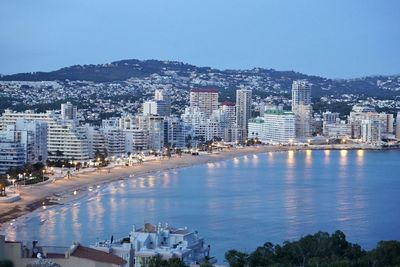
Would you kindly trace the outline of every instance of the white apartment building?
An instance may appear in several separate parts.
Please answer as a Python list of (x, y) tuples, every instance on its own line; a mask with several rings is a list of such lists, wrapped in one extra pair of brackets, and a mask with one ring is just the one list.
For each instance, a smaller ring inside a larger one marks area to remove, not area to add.
[(149, 115), (168, 116), (170, 116), (171, 112), (171, 107), (169, 102), (162, 100), (152, 100), (148, 101), (145, 101), (143, 104), (143, 114), (144, 116)]
[(183, 121), (177, 117), (167, 117), (165, 118), (164, 119), (164, 143), (170, 145), (170, 147), (180, 148), (184, 148), (186, 145), (185, 139), (186, 137), (185, 125)]
[(343, 137), (347, 138), (351, 138), (352, 130), (352, 129), (351, 125), (346, 123), (347, 122), (340, 120), (335, 121), (337, 122), (329, 123), (325, 123), (324, 121), (324, 136), (331, 138), (343, 138)]
[(14, 112), (8, 109), (6, 109), (0, 119), (0, 129), (5, 129), (9, 125), (15, 124), (18, 119), (22, 119), (28, 121), (41, 121), (47, 123), (48, 160), (56, 160), (61, 159), (70, 160), (85, 161), (89, 159), (88, 142), (87, 143), (86, 129), (78, 126), (77, 121), (71, 120), (62, 120), (60, 115), (53, 111), (48, 111), (45, 113), (36, 113), (32, 111), (18, 112)]
[(325, 126), (327, 124), (331, 124), (336, 123), (337, 120), (340, 120), (339, 113), (334, 113), (329, 111), (322, 113), (323, 127), (323, 134), (326, 135), (326, 131)]
[(392, 135), (394, 132), (394, 118), (393, 114), (381, 113), (377, 113), (373, 108), (369, 107), (355, 105), (350, 113), (349, 122), (352, 126), (352, 138), (358, 139), (362, 138), (362, 120), (380, 120), (380, 133), (381, 137), (388, 135)]
[(125, 135), (123, 131), (123, 130), (118, 127), (110, 127), (106, 126), (108, 127), (102, 127), (100, 131), (104, 134), (106, 146), (107, 155), (110, 156), (121, 156), (125, 155)]
[(368, 143), (371, 144), (380, 144), (381, 142), (381, 121), (379, 120), (375, 120), (372, 119), (368, 120), (362, 120), (361, 123), (361, 136), (362, 142)]
[(138, 152), (147, 150), (149, 146), (149, 134), (147, 130), (141, 129), (130, 129), (126, 130), (123, 130), (125, 137), (125, 152), (126, 154), (130, 153), (133, 154), (138, 153)]
[(190, 107), (193, 108), (197, 107), (206, 117), (206, 118), (210, 117), (213, 111), (218, 109), (218, 91), (213, 89), (192, 89), (190, 93)]
[(87, 125), (86, 128), (87, 132), (88, 144), (89, 158), (94, 160), (96, 153), (100, 153), (104, 155), (107, 154), (107, 144), (106, 139), (104, 134), (101, 130), (100, 127)]
[(129, 237), (111, 242), (108, 240), (101, 242), (97, 242), (92, 248), (105, 252), (114, 254), (122, 258), (126, 261), (125, 267), (141, 267), (146, 266), (151, 258), (160, 255), (162, 259), (167, 260), (173, 258), (177, 258), (183, 261), (186, 265), (193, 266), (197, 266), (205, 261), (206, 257), (210, 257), (210, 246), (205, 246), (204, 239), (198, 235), (197, 231), (190, 230), (186, 228), (174, 228), (167, 225), (169, 224), (161, 225), (160, 223), (157, 225), (146, 223), (143, 228), (138, 228), (134, 225)]
[(250, 120), (249, 123), (248, 138), (257, 138), (265, 143), (272, 143), (287, 144), (293, 142), (295, 138), (295, 116), (293, 112), (278, 110), (268, 110), (264, 113), (264, 117), (260, 117)]
[(146, 130), (148, 133), (148, 148), (154, 150), (161, 150), (164, 146), (164, 118), (159, 116), (147, 115), (145, 116), (137, 116), (137, 125), (139, 129)]
[(61, 104), (61, 119), (64, 120), (76, 120), (77, 118), (77, 107), (72, 104), (69, 102)]
[(24, 165), (27, 161), (27, 146), (30, 144), (27, 144), (27, 132), (21, 133), (17, 136), (4, 131), (0, 133), (0, 174), (4, 174), (11, 168), (19, 167)]

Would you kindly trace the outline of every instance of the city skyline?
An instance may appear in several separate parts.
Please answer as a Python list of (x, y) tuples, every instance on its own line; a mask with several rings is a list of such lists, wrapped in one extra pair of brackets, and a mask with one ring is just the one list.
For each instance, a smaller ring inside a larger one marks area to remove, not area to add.
[(397, 48), (400, 44), (397, 11), (400, 6), (396, 1), (388, 1), (383, 5), (377, 1), (328, 2), (306, 1), (301, 3), (290, 1), (253, 1), (249, 3), (231, 2), (190, 2), (174, 1), (166, 3), (158, 1), (148, 1), (144, 3), (121, 2), (117, 5), (105, 2), (83, 3), (76, 1), (61, 2), (56, 5), (50, 1), (43, 1), (32, 3), (22, 1), (1, 4), (0, 19), (2, 32), (0, 73), (5, 74), (38, 71), (49, 71), (76, 64), (102, 63), (131, 58), (146, 59), (175, 60), (201, 66), (209, 66), (221, 69), (247, 69), (256, 67), (271, 68), (279, 70), (291, 70), (331, 78), (350, 78), (371, 75), (390, 75), (399, 73), (400, 63), (396, 60)]

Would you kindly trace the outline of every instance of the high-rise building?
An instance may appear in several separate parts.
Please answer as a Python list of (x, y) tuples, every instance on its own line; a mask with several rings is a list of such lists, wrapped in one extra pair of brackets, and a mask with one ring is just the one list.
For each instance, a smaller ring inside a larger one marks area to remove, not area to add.
[(159, 116), (149, 115), (145, 115), (147, 116), (137, 116), (138, 122), (137, 120), (137, 125), (139, 129), (146, 130), (148, 134), (148, 148), (150, 149), (157, 150), (161, 150), (164, 146), (164, 118)]
[(298, 81), (293, 81), (292, 86), (292, 110), (293, 112), (297, 105), (311, 105), (311, 84), (306, 80), (296, 80)]
[(226, 126), (231, 127), (235, 125), (236, 121), (236, 104), (232, 102), (224, 102), (220, 104), (220, 109), (224, 115), (225, 116)]
[(19, 167), (24, 165), (26, 162), (26, 152), (24, 146), (22, 143), (11, 140), (5, 138), (3, 139), (0, 134), (0, 174), (4, 174), (11, 168)]
[(149, 101), (145, 101), (143, 104), (143, 115), (151, 115), (166, 116), (170, 116), (171, 112), (171, 107), (169, 101), (159, 100), (151, 100)]
[(112, 156), (120, 156), (125, 155), (125, 136), (123, 130), (119, 128), (115, 127), (103, 127), (101, 130), (105, 136), (105, 140), (107, 155)]
[(21, 119), (16, 119), (15, 130), (17, 132), (23, 132), (23, 131), (27, 132), (31, 143), (32, 143), (32, 147), (30, 151), (26, 151), (28, 152), (27, 162), (32, 163), (42, 162), (40, 163), (46, 164), (48, 156), (48, 126), (46, 122), (40, 121), (28, 121)]
[(217, 109), (218, 109), (218, 91), (213, 89), (192, 89), (190, 93), (190, 107), (195, 108), (193, 107), (198, 107), (200, 111), (204, 113), (207, 118), (211, 116), (212, 112)]
[(61, 104), (61, 119), (64, 120), (76, 120), (77, 118), (77, 107), (72, 104), (69, 102)]
[(296, 128), (296, 137), (302, 139), (300, 138), (305, 138), (311, 136), (312, 134), (312, 106), (310, 105), (305, 105), (301, 104), (296, 106), (296, 107), (293, 111), (295, 115), (296, 121), (295, 126), (296, 124), (295, 130)]
[(148, 149), (149, 138), (149, 134), (147, 130), (137, 128), (135, 129), (124, 130), (125, 138), (125, 151), (128, 155), (128, 153), (134, 154), (132, 153), (138, 153), (142, 151), (144, 151)]
[(293, 81), (292, 86), (292, 110), (295, 114), (296, 118), (296, 138), (305, 138), (311, 136), (312, 124), (312, 118), (311, 95), (311, 84), (306, 80), (296, 80), (298, 81)]
[(400, 140), (400, 112), (397, 113), (396, 122), (396, 139)]
[[(236, 121), (237, 125), (243, 132), (242, 138), (245, 139), (247, 136), (247, 132), (248, 122), (251, 117), (252, 92), (251, 90), (245, 89), (240, 89), (236, 90)], [(238, 141), (242, 141), (244, 140), (240, 140)]]
[(381, 141), (381, 121), (379, 120), (373, 119), (369, 119), (367, 120), (362, 120), (361, 123), (361, 138), (363, 142), (371, 144), (379, 144)]
[(167, 144), (171, 147), (179, 148), (183, 148), (186, 146), (185, 139), (185, 128), (184, 123), (180, 118), (176, 117), (168, 117), (164, 119), (164, 144)]

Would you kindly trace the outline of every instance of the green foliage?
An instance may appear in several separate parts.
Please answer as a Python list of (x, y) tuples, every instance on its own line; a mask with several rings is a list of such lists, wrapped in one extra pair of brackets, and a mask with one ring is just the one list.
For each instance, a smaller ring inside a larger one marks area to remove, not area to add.
[(17, 167), (11, 168), (5, 173), (7, 174), (12, 178), (18, 178), (19, 175), (25, 173), (27, 177), (28, 176), (37, 177), (41, 177), (43, 176), (43, 172), (42, 172), (45, 167), (43, 163), (37, 162), (39, 163), (31, 164), (26, 164), (20, 167)]
[(183, 263), (179, 258), (172, 258), (168, 260), (163, 260), (160, 255), (149, 259), (149, 260), (146, 265), (145, 263), (143, 266), (148, 267), (189, 267)]
[(377, 267), (384, 266), (400, 266), (400, 242), (398, 241), (380, 241), (376, 249), (372, 250), (369, 256), (370, 261), (371, 265), (373, 265)]
[(348, 242), (344, 233), (340, 231), (337, 231), (331, 235), (325, 232), (318, 232), (313, 235), (308, 235), (296, 241), (286, 241), (281, 245), (275, 245), (269, 242), (266, 243), (249, 254), (234, 250), (230, 250), (225, 254), (225, 258), (231, 267), (247, 267), (282, 266), (312, 266), (325, 267), (370, 266), (378, 267), (393, 266), (400, 266), (400, 241), (383, 241), (379, 242), (377, 248), (371, 251), (367, 252), (358, 245)]
[(14, 267), (14, 265), (11, 261), (7, 260), (0, 260), (0, 267)]
[(200, 267), (213, 267), (213, 265), (208, 261), (203, 262), (205, 263), (200, 264)]

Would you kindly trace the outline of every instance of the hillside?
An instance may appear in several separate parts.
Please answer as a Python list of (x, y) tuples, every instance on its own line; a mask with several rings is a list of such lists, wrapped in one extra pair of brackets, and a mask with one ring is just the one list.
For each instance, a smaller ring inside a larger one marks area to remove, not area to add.
[[(249, 70), (220, 70), (207, 67), (198, 67), (193, 65), (172, 61), (147, 60), (143, 61), (133, 59), (131, 60), (122, 60), (106, 64), (88, 65), (76, 65), (49, 72), (20, 73), (11, 75), (5, 75), (0, 77), (0, 81), (91, 81), (97, 83), (101, 83), (122, 82), (132, 78), (140, 79), (149, 77), (153, 75), (157, 75), (174, 80), (180, 80), (187, 81), (187, 86), (182, 86), (182, 89), (188, 89), (192, 87), (201, 86), (214, 87), (226, 92), (232, 91), (241, 85), (250, 87), (254, 90), (272, 93), (289, 93), (292, 80), (301, 79), (306, 79), (313, 83), (313, 97), (328, 95), (355, 94), (369, 96), (377, 96), (385, 98), (393, 96), (399, 95), (400, 85), (400, 76), (381, 76), (365, 77), (357, 79), (346, 79), (336, 80), (315, 76), (308, 75), (292, 71), (279, 71), (271, 69), (267, 69), (257, 68)], [(203, 82), (198, 83), (199, 76)]]

